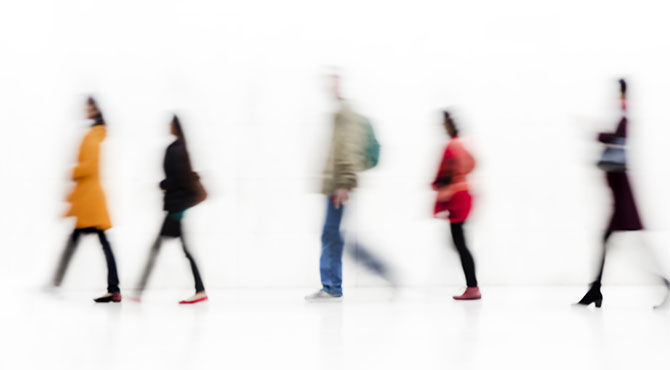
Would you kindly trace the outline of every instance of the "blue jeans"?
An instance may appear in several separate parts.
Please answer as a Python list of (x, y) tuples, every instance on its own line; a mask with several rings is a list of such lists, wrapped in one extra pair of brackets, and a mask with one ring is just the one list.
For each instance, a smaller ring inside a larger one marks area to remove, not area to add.
[(340, 232), (340, 226), (342, 218), (344, 206), (341, 204), (339, 208), (335, 208), (329, 196), (328, 201), (326, 217), (321, 237), (322, 245), (320, 261), (320, 275), (323, 288), (327, 293), (337, 296), (342, 296), (342, 257), (344, 246), (344, 241)]

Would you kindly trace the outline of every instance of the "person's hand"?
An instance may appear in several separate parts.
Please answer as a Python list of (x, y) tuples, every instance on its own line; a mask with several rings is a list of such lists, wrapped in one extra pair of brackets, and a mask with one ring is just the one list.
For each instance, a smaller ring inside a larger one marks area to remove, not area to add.
[(341, 204), (342, 205), (348, 201), (349, 197), (348, 192), (349, 194), (349, 190), (345, 188), (339, 188), (335, 190), (335, 191), (332, 198), (332, 201), (336, 209), (339, 209)]

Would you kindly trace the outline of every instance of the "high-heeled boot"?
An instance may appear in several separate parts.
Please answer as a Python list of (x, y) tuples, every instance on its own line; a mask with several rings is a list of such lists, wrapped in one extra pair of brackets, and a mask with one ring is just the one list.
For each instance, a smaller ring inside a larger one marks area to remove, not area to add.
[(596, 308), (600, 308), (602, 304), (603, 297), (601, 291), (600, 292), (601, 284), (599, 281), (594, 281), (591, 285), (589, 290), (584, 296), (577, 304), (587, 306), (594, 302)]

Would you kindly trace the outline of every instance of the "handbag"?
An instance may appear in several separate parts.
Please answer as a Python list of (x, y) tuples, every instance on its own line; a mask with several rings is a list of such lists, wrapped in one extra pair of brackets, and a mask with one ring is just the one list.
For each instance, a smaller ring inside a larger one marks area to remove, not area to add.
[(627, 165), (627, 158), (625, 148), (625, 138), (617, 138), (612, 143), (608, 143), (597, 164), (598, 168), (607, 172), (622, 172), (626, 171)]
[(207, 192), (201, 182), (199, 176), (196, 172), (192, 172), (192, 180), (193, 202), (191, 207), (196, 205), (204, 201), (208, 196)]

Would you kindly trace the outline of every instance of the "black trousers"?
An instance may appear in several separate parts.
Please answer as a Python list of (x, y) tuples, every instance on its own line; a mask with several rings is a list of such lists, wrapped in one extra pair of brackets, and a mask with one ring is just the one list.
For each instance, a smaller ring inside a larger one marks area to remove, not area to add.
[(466, 281), (468, 287), (477, 287), (478, 285), (475, 272), (475, 265), (474, 260), (466, 244), (463, 229), (463, 221), (458, 223), (451, 223), (451, 233), (454, 244), (460, 258)]
[(205, 290), (198, 268), (194, 259), (187, 247), (181, 228), (181, 218), (176, 218), (168, 214), (164, 222), (160, 232), (150, 251), (146, 264), (139, 283), (137, 287), (138, 294), (142, 293), (146, 287), (150, 275), (152, 271), (163, 240), (163, 238), (170, 237), (172, 238), (177, 237), (180, 239), (184, 253), (190, 264), (194, 279), (196, 293), (201, 292)]
[(65, 248), (61, 256), (53, 281), (53, 286), (60, 286), (64, 277), (67, 268), (79, 242), (81, 235), (86, 234), (97, 234), (105, 256), (108, 271), (107, 278), (107, 291), (111, 293), (119, 292), (119, 282), (116, 263), (112, 249), (104, 231), (92, 227), (90, 228), (84, 228), (74, 229), (68, 240)]

